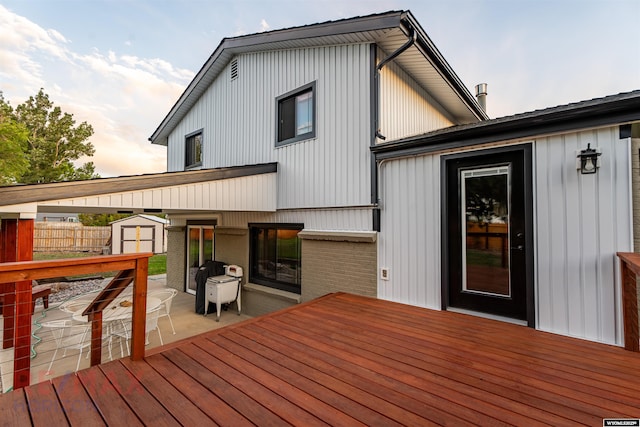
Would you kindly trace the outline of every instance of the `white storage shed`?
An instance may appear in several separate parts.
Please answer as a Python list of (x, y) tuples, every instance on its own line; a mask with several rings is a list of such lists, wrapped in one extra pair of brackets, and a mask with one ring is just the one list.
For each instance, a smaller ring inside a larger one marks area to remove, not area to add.
[(112, 254), (120, 254), (144, 252), (165, 253), (167, 249), (167, 232), (166, 227), (169, 221), (158, 216), (139, 214), (111, 222), (112, 232)]

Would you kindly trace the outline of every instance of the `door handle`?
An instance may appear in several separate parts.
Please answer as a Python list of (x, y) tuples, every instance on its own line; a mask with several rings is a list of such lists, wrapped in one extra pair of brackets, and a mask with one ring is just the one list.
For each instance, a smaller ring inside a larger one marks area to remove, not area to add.
[(524, 246), (522, 245), (517, 245), (519, 246), (511, 247), (509, 248), (512, 250), (517, 250), (521, 251), (524, 250)]

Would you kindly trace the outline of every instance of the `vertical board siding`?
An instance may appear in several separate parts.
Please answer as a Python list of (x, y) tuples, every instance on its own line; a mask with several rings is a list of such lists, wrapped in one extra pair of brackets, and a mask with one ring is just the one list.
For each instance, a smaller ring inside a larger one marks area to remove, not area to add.
[[(536, 288), (538, 329), (613, 344), (621, 344), (619, 293), (615, 252), (632, 250), (631, 227), (629, 141), (618, 139), (618, 129), (614, 127), (541, 138), (536, 141), (536, 155), (537, 173), (535, 178), (537, 214)], [(576, 152), (589, 144), (602, 150), (601, 165), (596, 175), (581, 175), (575, 166)]]
[[(169, 171), (184, 170), (184, 136), (195, 130), (204, 129), (203, 168), (213, 168), (278, 161), (278, 208), (361, 205), (370, 203), (369, 145), (370, 141), (369, 45), (351, 45), (252, 53), (237, 56), (239, 77), (231, 82), (228, 69), (221, 73), (169, 137), (168, 149)], [(316, 84), (316, 138), (275, 148), (276, 98), (315, 80)]]
[(109, 206), (113, 208), (131, 209), (152, 208), (181, 211), (186, 210), (205, 210), (214, 211), (237, 210), (259, 210), (274, 211), (276, 207), (276, 173), (255, 175), (176, 186), (119, 193), (111, 193), (107, 195), (81, 197), (73, 199), (58, 200), (41, 204), (45, 206), (85, 207), (96, 206)]
[[(540, 138), (534, 140), (534, 218), (535, 246), (534, 261), (537, 329), (609, 344), (622, 345), (620, 293), (615, 252), (632, 250), (632, 221), (630, 193), (630, 141), (618, 139), (618, 127), (612, 127)], [(426, 155), (383, 162), (380, 167), (382, 216), (378, 244), (378, 266), (390, 268), (390, 281), (378, 279), (378, 296), (383, 299), (436, 309), (441, 308), (441, 232), (440, 155)], [(576, 168), (576, 150), (585, 149), (588, 143), (602, 150), (601, 166), (596, 175), (581, 175)]]
[(386, 141), (395, 140), (428, 132), (453, 125), (453, 120), (435, 100), (405, 72), (392, 61), (380, 70), (380, 92), (379, 127), (380, 133), (386, 137)]
[(371, 209), (341, 209), (339, 210), (328, 210), (278, 211), (274, 213), (258, 212), (228, 212), (222, 213), (221, 219), (219, 224), (226, 227), (246, 228), (249, 223), (297, 223), (304, 224), (304, 229), (311, 230), (360, 231), (370, 231), (372, 228), (372, 214)]
[(440, 159), (438, 155), (407, 158), (384, 162), (380, 167), (381, 187), (380, 191), (382, 210), (378, 249), (379, 253), (379, 267), (389, 267), (389, 281), (378, 279), (378, 298), (429, 308), (440, 309), (441, 302), (440, 280), (441, 276), (440, 183)]

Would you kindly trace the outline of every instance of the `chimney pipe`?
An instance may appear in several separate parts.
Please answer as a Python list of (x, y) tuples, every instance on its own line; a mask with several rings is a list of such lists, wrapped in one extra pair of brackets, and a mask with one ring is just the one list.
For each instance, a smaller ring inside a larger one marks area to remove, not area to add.
[(486, 106), (487, 86), (489, 86), (485, 83), (481, 83), (475, 86), (476, 92), (476, 97), (479, 104), (482, 109), (486, 112)]

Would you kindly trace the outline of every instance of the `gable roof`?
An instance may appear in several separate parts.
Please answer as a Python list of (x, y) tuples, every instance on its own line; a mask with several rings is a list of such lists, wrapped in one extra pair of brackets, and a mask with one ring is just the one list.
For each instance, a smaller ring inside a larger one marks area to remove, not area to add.
[(421, 154), (448, 149), (548, 134), (609, 125), (622, 125), (640, 121), (640, 90), (630, 92), (513, 115), (475, 123), (448, 127), (424, 134), (387, 143), (383, 143), (371, 148), (378, 160)]
[(153, 215), (139, 214), (128, 216), (129, 217), (122, 218), (109, 222), (109, 225), (122, 222), (139, 221), (140, 218), (162, 224), (168, 225), (170, 222), (169, 220)]
[(437, 101), (446, 108), (458, 123), (469, 123), (488, 118), (486, 114), (446, 61), (409, 11), (391, 11), (384, 13), (333, 21), (229, 38), (224, 38), (190, 83), (158, 127), (149, 138), (152, 143), (166, 145), (168, 136), (227, 65), (233, 57), (243, 53), (270, 50), (292, 49), (352, 43), (375, 43), (389, 55), (406, 43), (411, 34), (415, 32), (415, 43), (394, 60), (418, 82)]

